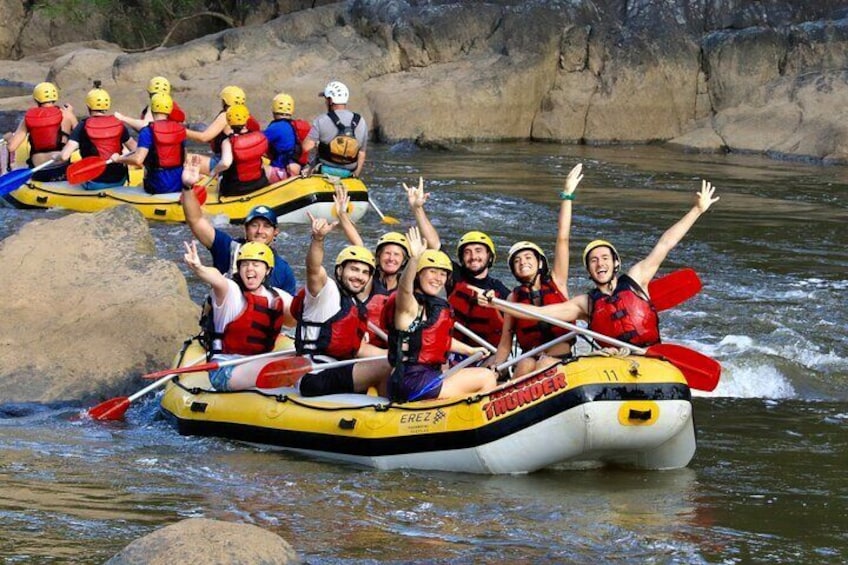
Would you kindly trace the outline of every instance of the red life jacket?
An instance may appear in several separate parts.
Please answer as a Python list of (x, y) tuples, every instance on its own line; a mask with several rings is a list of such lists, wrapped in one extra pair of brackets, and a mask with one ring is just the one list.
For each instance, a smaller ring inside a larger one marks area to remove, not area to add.
[(157, 120), (150, 124), (154, 142), (145, 160), (145, 166), (149, 169), (170, 169), (182, 166), (185, 158), (184, 142), (186, 138), (186, 128), (180, 123), (167, 120)]
[(260, 132), (250, 132), (243, 134), (232, 134), (229, 138), (232, 146), (233, 164), (230, 169), (235, 169), (234, 177), (229, 177), (236, 181), (244, 183), (258, 180), (263, 176), (262, 158), (268, 150), (268, 139)]
[(384, 320), (388, 322), (389, 332), (389, 344), (388, 355), (390, 364), (394, 366), (399, 363), (412, 364), (440, 365), (446, 362), (450, 351), (453, 328), (455, 320), (450, 304), (442, 298), (415, 293), (415, 298), (423, 308), (406, 331), (397, 330), (394, 325), (394, 316), (396, 308), (396, 294), (391, 296), (384, 310)]
[(62, 146), (62, 136), (61, 125), (63, 118), (62, 110), (55, 106), (40, 106), (28, 109), (24, 116), (24, 121), (27, 128), (32, 153), (38, 153), (59, 150)]
[[(627, 275), (623, 275), (618, 278), (616, 287), (612, 295), (607, 295), (596, 289), (589, 292), (590, 312), (589, 329), (637, 346), (649, 346), (660, 342), (657, 312), (637, 283)], [(602, 347), (607, 345), (601, 342)]]
[[(291, 314), (298, 321), (295, 337), (295, 348), (299, 354), (323, 354), (339, 359), (351, 359), (356, 357), (367, 328), (367, 309), (361, 302), (357, 301), (340, 289), (340, 307), (338, 312), (324, 322), (314, 322), (303, 319), (303, 309), (306, 289), (301, 287), (291, 303)], [(320, 328), (316, 339), (310, 340), (306, 339), (306, 328)]]
[(244, 293), (247, 304), (245, 310), (224, 328), (222, 340), (222, 353), (229, 354), (251, 355), (272, 351), (283, 324), (284, 304), (282, 299), (278, 298), (274, 307), (269, 307), (268, 298), (251, 293)]
[[(375, 277), (371, 295), (365, 303), (368, 315), (368, 319), (371, 323), (387, 332), (387, 326), (383, 324), (383, 319), (382, 315), (386, 304), (390, 298), (394, 293), (394, 291), (389, 291)], [(377, 347), (385, 348), (388, 344), (375, 333), (368, 328), (369, 343)]]
[(309, 161), (309, 154), (301, 151), (301, 144), (306, 139), (311, 128), (311, 124), (304, 120), (297, 119), (290, 121), (294, 129), (297, 142), (297, 146), (295, 149), (295, 154), (297, 162), (301, 165), (307, 165)]
[[(503, 317), (500, 311), (490, 308), (479, 306), (475, 297), (469, 287), (469, 283), (464, 280), (457, 282), (447, 300), (453, 308), (456, 320), (491, 344), (495, 345), (499, 343), (502, 332), (503, 322)], [(475, 347), (479, 345), (461, 334), (456, 338)], [(506, 296), (497, 296), (502, 299)]]
[[(513, 325), (518, 343), (525, 352), (531, 349), (567, 333), (567, 330), (535, 320), (513, 318)], [(527, 285), (516, 286), (513, 290), (513, 298), (515, 303), (540, 306), (561, 303), (567, 300), (553, 280), (545, 276), (540, 282), (540, 287), (538, 291), (533, 290)]]
[[(210, 142), (211, 151), (216, 155), (220, 155), (221, 151), (221, 144), (228, 136), (222, 131), (214, 138)], [(257, 132), (261, 130), (261, 124), (251, 116), (249, 116), (245, 128), (245, 132)], [(227, 111), (221, 110), (217, 116)]]
[(105, 116), (97, 115), (88, 117), (84, 121), (84, 131), (100, 158), (107, 160), (115, 153), (121, 153), (122, 147), (122, 138), (125, 131), (125, 125), (112, 115)]

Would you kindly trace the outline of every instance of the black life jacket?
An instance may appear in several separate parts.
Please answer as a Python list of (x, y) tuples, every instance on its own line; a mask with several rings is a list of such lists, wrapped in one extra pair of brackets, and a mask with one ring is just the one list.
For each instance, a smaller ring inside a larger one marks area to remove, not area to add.
[(446, 362), (450, 351), (453, 327), (455, 321), (452, 309), (449, 303), (440, 297), (430, 296), (416, 292), (414, 296), (421, 307), (417, 316), (407, 330), (397, 330), (394, 324), (394, 316), (396, 308), (396, 294), (392, 295), (384, 310), (384, 320), (389, 326), (389, 341), (388, 356), (390, 364), (394, 366), (400, 363), (414, 364), (440, 365)]

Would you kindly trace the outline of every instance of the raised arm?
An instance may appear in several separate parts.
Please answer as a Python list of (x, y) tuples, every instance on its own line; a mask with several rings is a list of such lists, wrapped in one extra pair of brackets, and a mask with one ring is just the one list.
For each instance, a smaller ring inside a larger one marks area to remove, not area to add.
[(677, 222), (666, 231), (646, 258), (636, 264), (628, 271), (628, 275), (636, 281), (642, 288), (647, 290), (648, 284), (655, 274), (669, 253), (682, 239), (700, 216), (708, 210), (712, 204), (718, 201), (720, 197), (713, 197), (715, 189), (708, 181), (702, 180), (701, 190), (696, 195), (696, 201), (694, 206)]
[(324, 252), (324, 240), (326, 236), (337, 224), (337, 222), (329, 223), (324, 218), (315, 218), (311, 213), (307, 212), (312, 224), (312, 233), (310, 245), (306, 257), (307, 280), (306, 285), (307, 291), (313, 296), (317, 296), (327, 283), (327, 273), (323, 266)]
[(577, 164), (570, 171), (565, 181), (563, 190), (560, 194), (561, 202), (558, 223), (558, 229), (555, 247), (554, 260), (551, 270), (551, 276), (558, 287), (565, 297), (569, 297), (567, 285), (568, 281), (570, 235), (574, 194), (580, 182), (583, 178), (582, 169), (582, 164)]
[(350, 203), (350, 199), (346, 189), (340, 180), (335, 183), (334, 206), (339, 221), (339, 225), (351, 245), (364, 246), (363, 241), (348, 213), (348, 208)]
[(394, 323), (396, 328), (400, 330), (407, 330), (417, 316), (419, 307), (414, 295), (414, 282), (417, 275), (417, 266), (422, 253), (427, 249), (427, 243), (422, 237), (418, 228), (414, 226), (408, 230), (407, 239), (410, 249), (410, 257), (398, 283), (396, 300), (395, 317)]
[(226, 296), (228, 289), (228, 281), (216, 268), (204, 266), (201, 262), (197, 250), (197, 244), (195, 240), (190, 243), (184, 242), (184, 246), (186, 251), (184, 255), (184, 261), (189, 268), (204, 282), (210, 285), (216, 304), (222, 304)]
[(215, 229), (211, 222), (203, 215), (201, 206), (193, 190), (186, 190), (184, 189), (181, 196), (182, 204), (186, 222), (195, 238), (200, 241), (202, 245), (208, 249), (212, 247), (215, 237)]
[(441, 243), (437, 232), (428, 217), (424, 209), (424, 206), (431, 193), (424, 193), (424, 182), (423, 177), (419, 177), (419, 183), (417, 187), (410, 187), (403, 183), (403, 186), (406, 191), (410, 208), (412, 212), (421, 235), (427, 243), (427, 247), (436, 250), (441, 250)]

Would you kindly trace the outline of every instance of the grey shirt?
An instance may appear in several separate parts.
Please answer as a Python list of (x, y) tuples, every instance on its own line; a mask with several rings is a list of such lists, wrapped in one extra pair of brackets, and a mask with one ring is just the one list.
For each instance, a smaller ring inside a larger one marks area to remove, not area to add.
[[(334, 123), (326, 113), (319, 116), (312, 122), (312, 126), (307, 136), (317, 143), (328, 143), (337, 135), (338, 129)], [(368, 129), (365, 119), (361, 117), (354, 133), (359, 146), (360, 151), (366, 151), (367, 147)], [(347, 126), (351, 124), (354, 112), (346, 109), (337, 109), (335, 112), (342, 124)], [(348, 165), (341, 165), (329, 163), (337, 167), (342, 167), (352, 170), (356, 168), (356, 162)]]

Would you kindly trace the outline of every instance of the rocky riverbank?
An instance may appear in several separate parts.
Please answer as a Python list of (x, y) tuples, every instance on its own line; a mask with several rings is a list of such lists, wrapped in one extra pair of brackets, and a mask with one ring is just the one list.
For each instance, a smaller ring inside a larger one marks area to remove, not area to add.
[[(657, 0), (574, 2), (556, 0), (434, 3), (409, 0), (354, 0), (290, 13), (261, 24), (227, 30), (174, 47), (130, 54), (105, 43), (68, 44), (3, 65), (2, 79), (32, 84), (46, 78), (57, 82), (66, 97), (82, 112), (84, 95), (94, 78), (103, 80), (119, 110), (134, 113), (145, 104), (144, 84), (152, 75), (163, 74), (173, 80), (175, 96), (194, 122), (210, 121), (219, 106), (216, 94), (226, 84), (240, 84), (248, 93), (248, 104), (259, 118), (270, 119), (269, 99), (282, 89), (295, 95), (298, 115), (309, 118), (322, 109), (316, 93), (330, 77), (346, 81), (353, 91), (351, 105), (366, 116), (377, 140), (431, 142), (524, 139), (570, 143), (631, 143), (667, 141), (689, 149), (744, 151), (836, 161), (848, 160), (848, 127), (845, 120), (848, 85), (848, 9), (832, 1), (788, 0), (754, 4), (732, 0), (662, 2)], [(31, 102), (27, 95), (0, 99), (0, 110), (23, 109)]]

